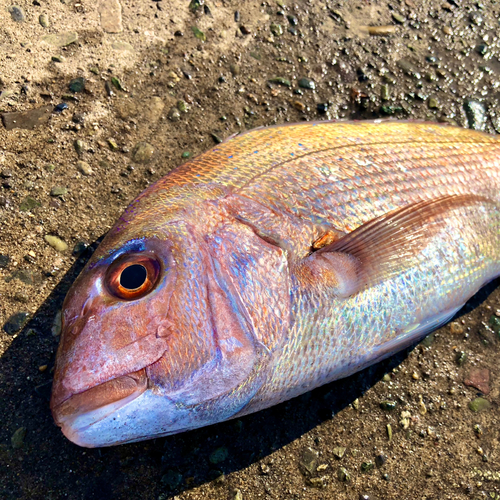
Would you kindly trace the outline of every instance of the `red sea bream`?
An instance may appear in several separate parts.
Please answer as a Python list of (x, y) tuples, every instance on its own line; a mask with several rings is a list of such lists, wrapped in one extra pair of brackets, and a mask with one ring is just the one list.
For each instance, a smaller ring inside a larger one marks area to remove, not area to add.
[(449, 320), (478, 289), (500, 274), (500, 143), (496, 137), (469, 130), (436, 124), (389, 122), (306, 123), (253, 130), (233, 138), (177, 168), (144, 191), (129, 207), (110, 231), (68, 293), (63, 308), (62, 336), (57, 358), (51, 405), (55, 420), (69, 440), (86, 447), (107, 446), (173, 434), (254, 412), (298, 395), (333, 380), (345, 377), (410, 345)]

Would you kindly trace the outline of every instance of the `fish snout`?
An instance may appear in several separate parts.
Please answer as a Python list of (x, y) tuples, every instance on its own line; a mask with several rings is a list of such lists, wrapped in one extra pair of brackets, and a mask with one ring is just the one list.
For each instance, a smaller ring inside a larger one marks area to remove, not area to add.
[(85, 431), (91, 426), (115, 412), (144, 393), (148, 387), (148, 379), (145, 368), (135, 372), (115, 378), (79, 393), (67, 396), (55, 390), (51, 400), (51, 409), (56, 424), (61, 427), (63, 434), (71, 441), (81, 446), (94, 447), (85, 441)]

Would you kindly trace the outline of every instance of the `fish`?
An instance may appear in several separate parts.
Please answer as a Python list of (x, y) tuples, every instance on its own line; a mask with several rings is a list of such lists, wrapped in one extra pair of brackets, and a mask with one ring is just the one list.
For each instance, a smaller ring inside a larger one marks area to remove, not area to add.
[(496, 136), (439, 123), (383, 121), (307, 122), (260, 128), (237, 135), (179, 166), (145, 190), (129, 206), (108, 233), (70, 289), (63, 304), (61, 334), (50, 405), (55, 422), (69, 440), (83, 447), (101, 447), (167, 436), (259, 411), (354, 373), (420, 341), (428, 333), (449, 321), (480, 288), (500, 274), (500, 143)]

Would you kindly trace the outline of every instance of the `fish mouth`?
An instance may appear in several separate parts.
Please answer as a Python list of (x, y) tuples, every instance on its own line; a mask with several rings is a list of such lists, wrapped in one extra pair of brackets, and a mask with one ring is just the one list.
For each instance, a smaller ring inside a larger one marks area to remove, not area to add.
[(56, 423), (68, 439), (79, 446), (93, 447), (84, 440), (83, 436), (86, 429), (107, 417), (143, 394), (148, 389), (148, 379), (145, 368), (110, 380), (79, 393), (72, 395), (52, 408), (52, 413)]

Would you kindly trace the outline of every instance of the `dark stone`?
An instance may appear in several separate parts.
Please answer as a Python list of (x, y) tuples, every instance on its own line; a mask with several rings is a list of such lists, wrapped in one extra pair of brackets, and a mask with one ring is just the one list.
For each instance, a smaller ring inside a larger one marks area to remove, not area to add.
[(0, 268), (6, 268), (8, 265), (10, 261), (10, 256), (2, 254), (0, 254)]
[(61, 113), (63, 110), (68, 109), (68, 105), (67, 104), (63, 102), (55, 106), (54, 111), (56, 113)]
[(28, 320), (31, 315), (27, 312), (22, 311), (14, 314), (6, 322), (3, 327), (4, 330), (7, 334), (12, 335), (17, 332), (21, 330)]
[(8, 7), (8, 10), (10, 14), (12, 19), (17, 22), (24, 22), (25, 20), (25, 15), (24, 10), (19, 6), (15, 5)]
[(77, 93), (82, 92), (85, 88), (85, 79), (82, 77), (78, 77), (72, 80), (71, 80), (69, 84), (69, 88), (72, 92)]

